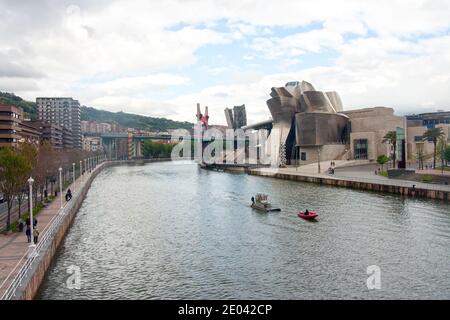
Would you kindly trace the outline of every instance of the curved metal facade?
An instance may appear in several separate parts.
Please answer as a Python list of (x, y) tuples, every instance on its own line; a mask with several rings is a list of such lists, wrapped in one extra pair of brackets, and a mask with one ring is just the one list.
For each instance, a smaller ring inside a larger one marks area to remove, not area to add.
[(294, 153), (295, 145), (302, 146), (317, 146), (331, 144), (341, 144), (346, 143), (348, 127), (348, 117), (340, 113), (343, 109), (342, 102), (339, 96), (336, 92), (328, 92), (316, 91), (311, 83), (295, 81), (289, 82), (284, 87), (276, 88), (272, 88), (270, 93), (271, 99), (267, 100), (267, 104), (272, 116), (273, 122), (273, 130), (278, 129), (280, 133), (280, 139), (279, 144), (287, 147), (286, 154), (289, 160)]

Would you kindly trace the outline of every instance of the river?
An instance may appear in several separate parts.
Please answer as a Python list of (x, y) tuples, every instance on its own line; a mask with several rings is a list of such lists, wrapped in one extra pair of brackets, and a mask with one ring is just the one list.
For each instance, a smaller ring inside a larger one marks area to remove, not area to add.
[[(106, 169), (97, 176), (41, 288), (39, 299), (418, 299), (450, 299), (450, 205), (440, 201), (403, 198), (399, 196), (238, 174), (222, 173), (203, 170), (189, 162), (171, 163), (167, 162), (133, 166), (120, 166)], [(272, 203), (282, 208), (282, 212), (262, 213), (249, 208), (250, 197), (258, 192), (268, 193)], [(380, 289), (369, 290), (367, 267), (375, 265), (379, 268)], [(320, 214), (316, 223), (298, 219), (296, 213), (305, 207)], [(73, 280), (73, 266), (80, 269), (81, 289), (70, 286)]]

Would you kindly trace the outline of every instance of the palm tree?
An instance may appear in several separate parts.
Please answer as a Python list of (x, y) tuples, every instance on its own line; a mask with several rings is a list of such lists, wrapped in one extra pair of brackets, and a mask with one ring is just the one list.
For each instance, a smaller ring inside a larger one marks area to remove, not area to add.
[(383, 138), (382, 143), (386, 143), (386, 142), (393, 146), (393, 150), (392, 158), (393, 160), (393, 166), (395, 169), (396, 157), (396, 131), (389, 131)]
[(433, 159), (433, 169), (435, 169), (436, 165), (436, 152), (437, 142), (441, 137), (445, 135), (444, 130), (440, 127), (434, 127), (436, 128), (431, 128), (426, 131), (423, 135), (423, 139), (425, 140), (432, 141), (434, 146)]

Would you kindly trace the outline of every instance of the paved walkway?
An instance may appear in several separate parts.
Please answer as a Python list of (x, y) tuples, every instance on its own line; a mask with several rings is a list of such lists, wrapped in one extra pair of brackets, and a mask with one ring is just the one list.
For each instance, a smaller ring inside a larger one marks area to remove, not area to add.
[[(0, 233), (0, 298), (1, 298), (16, 274), (19, 272), (20, 268), (26, 261), (26, 256), (29, 246), (25, 232), (26, 231), (5, 235)], [(39, 213), (37, 217), (38, 222), (37, 227), (40, 233), (40, 237), (42, 237), (53, 220), (57, 215), (60, 208), (60, 198), (58, 196)], [(71, 189), (73, 196), (76, 196), (80, 186), (81, 180), (80, 176), (75, 182), (75, 188), (72, 183), (69, 187)], [(83, 186), (91, 174), (86, 172), (83, 177)], [(66, 202), (63, 198), (63, 204)]]
[(362, 167), (361, 170), (350, 170), (357, 167), (342, 167), (338, 170), (336, 170), (334, 175), (331, 175), (324, 172), (328, 169), (330, 163), (325, 163), (325, 169), (321, 163), (321, 174), (318, 173), (318, 166), (317, 163), (314, 164), (297, 167), (275, 168), (264, 168), (254, 169), (251, 171), (259, 171), (268, 175), (279, 173), (304, 176), (326, 178), (359, 182), (386, 185), (406, 187), (412, 187), (414, 184), (416, 188), (431, 190), (450, 191), (450, 186), (417, 182), (407, 180), (395, 179), (391, 179), (374, 174), (374, 171), (364, 170)]
[(430, 174), (439, 175), (450, 176), (450, 171), (445, 171), (445, 169), (442, 173), (442, 171), (438, 169), (434, 170), (433, 169), (429, 169), (427, 170), (416, 170), (416, 173), (421, 174)]

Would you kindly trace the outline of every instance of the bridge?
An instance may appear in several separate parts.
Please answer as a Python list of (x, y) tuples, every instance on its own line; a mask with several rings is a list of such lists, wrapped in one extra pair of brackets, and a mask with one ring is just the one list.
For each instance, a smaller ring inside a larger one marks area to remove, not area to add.
[[(168, 134), (156, 135), (148, 136), (150, 135), (135, 135), (130, 130), (129, 132), (117, 133), (104, 133), (100, 135), (104, 149), (107, 154), (109, 159), (126, 159), (130, 160), (135, 158), (139, 158), (143, 157), (143, 143), (146, 141), (163, 141), (167, 143), (171, 142), (172, 136)], [(212, 137), (185, 136), (182, 141), (197, 141), (201, 140), (203, 146), (214, 140)], [(225, 141), (248, 141), (249, 139), (247, 135), (244, 139), (240, 138), (236, 138), (230, 139), (225, 137), (221, 140)]]

